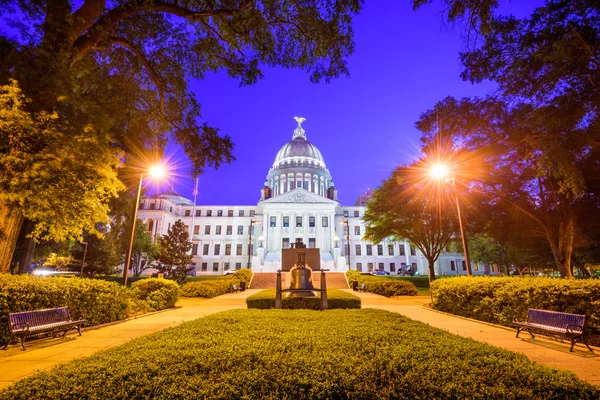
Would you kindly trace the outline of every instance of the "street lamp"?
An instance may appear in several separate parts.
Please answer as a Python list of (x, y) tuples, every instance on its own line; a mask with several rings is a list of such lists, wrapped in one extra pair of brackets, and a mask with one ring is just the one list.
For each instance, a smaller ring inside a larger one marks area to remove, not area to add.
[(349, 222), (347, 218), (342, 220), (341, 220), (340, 224), (344, 225), (345, 224), (346, 225), (347, 235), (346, 237), (347, 241), (347, 260), (348, 270), (350, 270), (350, 239)]
[[(467, 273), (470, 277), (472, 274), (468, 245), (464, 228), (461, 215), (459, 199), (456, 187), (456, 183), (454, 175), (450, 175), (448, 167), (442, 164), (436, 164), (431, 167), (430, 173), (434, 178), (439, 180), (444, 179), (446, 183), (450, 183), (455, 193), (457, 212), (462, 242), (467, 270)], [(457, 273), (458, 271), (458, 265), (457, 267)]]
[(248, 255), (248, 259), (247, 268), (251, 268), (251, 264), (252, 246), (252, 230), (253, 224), (260, 222), (256, 220), (252, 220), (250, 221), (249, 230), (249, 238)]
[(84, 252), (82, 261), (80, 273), (80, 277), (82, 277), (84, 268), (87, 251), (88, 246), (88, 242), (80, 242), (80, 244), (85, 246), (84, 248)]
[(335, 248), (338, 248), (338, 241), (341, 239), (337, 236), (338, 235), (334, 236), (333, 240), (335, 244)]
[(260, 248), (264, 247), (263, 246), (263, 242), (265, 241), (265, 237), (261, 235), (258, 240), (259, 240)]
[[(138, 190), (135, 203), (133, 217), (132, 216), (131, 232), (129, 246), (126, 261), (125, 267), (123, 273), (123, 285), (126, 286), (127, 282), (128, 271), (130, 267), (131, 261), (132, 250), (135, 233), (135, 229), (140, 199), (143, 180), (144, 176), (144, 172), (140, 173), (140, 178)], [(164, 166), (158, 164), (149, 168), (147, 172), (148, 176), (158, 179), (162, 178), (166, 173)]]

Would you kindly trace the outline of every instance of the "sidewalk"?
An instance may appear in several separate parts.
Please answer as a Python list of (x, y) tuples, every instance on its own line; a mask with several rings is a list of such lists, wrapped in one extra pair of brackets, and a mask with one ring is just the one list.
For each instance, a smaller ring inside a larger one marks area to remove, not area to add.
[(573, 353), (569, 352), (570, 344), (563, 343), (537, 335), (533, 341), (527, 332), (523, 332), (519, 338), (515, 338), (515, 329), (511, 329), (451, 315), (425, 308), (424, 305), (431, 301), (429, 296), (404, 297), (400, 298), (388, 298), (370, 293), (360, 292), (354, 292), (349, 289), (347, 291), (361, 298), (363, 308), (375, 308), (399, 313), (411, 319), (426, 323), (454, 334), (469, 338), (525, 355), (532, 361), (554, 368), (571, 371), (581, 379), (600, 387), (600, 349), (594, 348), (594, 355), (582, 344), (576, 344)]
[(20, 345), (11, 344), (8, 350), (0, 352), (0, 390), (17, 380), (76, 358), (88, 356), (94, 353), (123, 343), (130, 340), (210, 314), (233, 309), (246, 309), (245, 299), (260, 290), (247, 290), (244, 292), (227, 294), (211, 299), (189, 298), (181, 298), (177, 304), (180, 308), (159, 312), (95, 329), (84, 329), (81, 338), (75, 333), (59, 339), (47, 339), (26, 343), (29, 349), (22, 351)]

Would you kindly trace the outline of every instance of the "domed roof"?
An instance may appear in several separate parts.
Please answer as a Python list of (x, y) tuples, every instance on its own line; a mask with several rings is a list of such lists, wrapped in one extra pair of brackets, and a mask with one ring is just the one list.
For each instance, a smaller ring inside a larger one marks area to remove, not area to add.
[(274, 162), (273, 167), (283, 166), (282, 164), (293, 162), (302, 162), (307, 161), (312, 164), (325, 168), (324, 160), (322, 155), (315, 145), (306, 140), (305, 132), (303, 128), (299, 125), (294, 132), (293, 139), (285, 144), (278, 152)]

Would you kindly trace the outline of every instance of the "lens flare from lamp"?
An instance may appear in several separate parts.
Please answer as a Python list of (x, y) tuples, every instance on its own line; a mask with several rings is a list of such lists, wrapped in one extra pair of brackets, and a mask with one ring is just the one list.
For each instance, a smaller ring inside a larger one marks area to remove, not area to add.
[(161, 178), (165, 176), (166, 175), (166, 171), (164, 166), (159, 164), (153, 166), (149, 168), (148, 174), (154, 178)]
[(432, 167), (430, 171), (431, 176), (437, 179), (443, 179), (447, 177), (449, 173), (448, 169), (445, 165), (441, 164), (437, 164), (433, 166)]

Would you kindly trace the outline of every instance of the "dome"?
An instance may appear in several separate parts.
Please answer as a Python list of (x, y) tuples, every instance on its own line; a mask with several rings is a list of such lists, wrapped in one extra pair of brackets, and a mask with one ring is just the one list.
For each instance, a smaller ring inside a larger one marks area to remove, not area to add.
[(325, 167), (324, 159), (321, 153), (317, 148), (317, 147), (302, 137), (296, 137), (281, 148), (277, 154), (274, 162), (273, 167), (280, 167), (293, 162), (298, 162), (302, 163), (306, 161), (310, 164), (316, 165), (320, 167)]
[(308, 191), (325, 197), (331, 181), (331, 175), (327, 169), (322, 155), (315, 145), (309, 142), (306, 138), (305, 132), (301, 125), (305, 118), (294, 117), (298, 123), (298, 127), (294, 130), (294, 134), (292, 140), (283, 145), (276, 155), (274, 163), (267, 176), (265, 187), (271, 188), (273, 196), (277, 196), (298, 188), (302, 188)]

